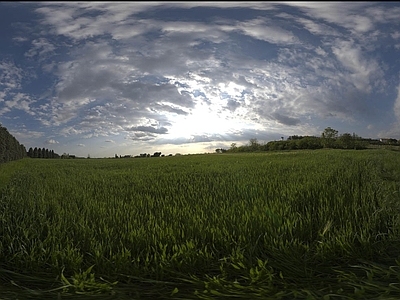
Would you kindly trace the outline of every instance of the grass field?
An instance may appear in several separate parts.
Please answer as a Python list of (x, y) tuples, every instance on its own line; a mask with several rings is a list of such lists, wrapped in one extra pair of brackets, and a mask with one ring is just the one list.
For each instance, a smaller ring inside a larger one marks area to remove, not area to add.
[(388, 299), (400, 299), (400, 153), (387, 150), (316, 150), (264, 153), (196, 155), (163, 158), (58, 160), (26, 159), (0, 166), (1, 185), (0, 210), (0, 299), (87, 299), (88, 295), (97, 295), (96, 299)]

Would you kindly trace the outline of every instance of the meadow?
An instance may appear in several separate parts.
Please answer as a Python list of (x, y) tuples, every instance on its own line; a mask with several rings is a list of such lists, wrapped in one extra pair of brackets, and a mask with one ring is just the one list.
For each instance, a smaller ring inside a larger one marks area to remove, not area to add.
[(0, 166), (1, 181), (0, 204), (0, 289), (0, 299), (87, 299), (88, 295), (100, 299), (400, 299), (400, 152), (386, 150), (329, 150), (328, 149), (258, 153), (194, 155), (170, 157), (129, 159), (23, 159)]

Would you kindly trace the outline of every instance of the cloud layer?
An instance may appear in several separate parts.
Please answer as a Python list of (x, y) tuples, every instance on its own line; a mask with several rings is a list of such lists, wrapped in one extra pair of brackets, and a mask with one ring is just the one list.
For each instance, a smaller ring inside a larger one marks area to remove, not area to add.
[[(116, 151), (129, 152), (157, 148), (170, 149), (182, 146), (189, 152), (202, 152), (215, 145), (228, 145), (233, 142), (247, 142), (251, 137), (266, 141), (293, 134), (318, 135), (328, 125), (342, 132), (355, 132), (362, 136), (375, 137), (390, 135), (400, 139), (400, 132), (396, 130), (400, 122), (399, 95), (400, 7), (398, 3), (364, 2), (346, 3), (264, 2), (110, 3), (105, 2), (71, 3), (24, 3), (25, 9), (34, 12), (28, 21), (7, 23), (12, 33), (6, 42), (24, 51), (18, 55), (2, 50), (0, 58), (0, 117), (22, 138), (24, 130), (41, 133), (41, 137), (23, 138), (23, 143), (47, 143), (71, 153), (84, 147), (110, 147), (98, 154), (111, 155)], [(24, 5), (2, 3), (2, 7), (12, 10)], [(104, 140), (115, 141), (104, 146)]]

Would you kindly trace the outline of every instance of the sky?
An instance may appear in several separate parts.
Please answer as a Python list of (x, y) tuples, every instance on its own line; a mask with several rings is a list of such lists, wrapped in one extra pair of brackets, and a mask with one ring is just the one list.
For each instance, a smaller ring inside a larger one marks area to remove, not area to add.
[(0, 2), (0, 123), (26, 147), (46, 147), (60, 154), (67, 153), (79, 156), (104, 157), (160, 152), (164, 154), (206, 153), (222, 147), (228, 149), (232, 143), (243, 145), (254, 137), (261, 143), (297, 135), (320, 135), (327, 126), (344, 133), (353, 133), (366, 138), (400, 138), (400, 2), (82, 2), (76, 2)]

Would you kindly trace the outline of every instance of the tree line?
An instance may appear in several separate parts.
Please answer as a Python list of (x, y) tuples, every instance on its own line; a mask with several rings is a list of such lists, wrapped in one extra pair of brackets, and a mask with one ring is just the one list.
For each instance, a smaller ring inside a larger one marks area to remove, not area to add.
[(34, 150), (32, 147), (28, 149), (27, 155), (28, 157), (33, 158), (60, 158), (60, 155), (54, 152), (54, 150), (51, 150), (43, 148), (39, 148), (35, 147)]
[(15, 160), (21, 159), (25, 157), (26, 157), (26, 149), (24, 145), (20, 144), (16, 138), (8, 132), (7, 128), (3, 127), (0, 123), (0, 164)]
[(297, 135), (289, 136), (287, 140), (272, 141), (263, 144), (259, 143), (257, 139), (254, 138), (249, 140), (248, 144), (239, 146), (235, 143), (232, 143), (230, 149), (216, 149), (216, 153), (237, 152), (246, 152), (265, 151), (288, 150), (313, 149), (331, 148), (342, 149), (366, 149), (368, 145), (379, 141), (368, 139), (364, 139), (356, 134), (344, 133), (339, 135), (337, 130), (330, 127), (327, 127), (322, 133), (320, 137), (316, 136), (299, 136)]

